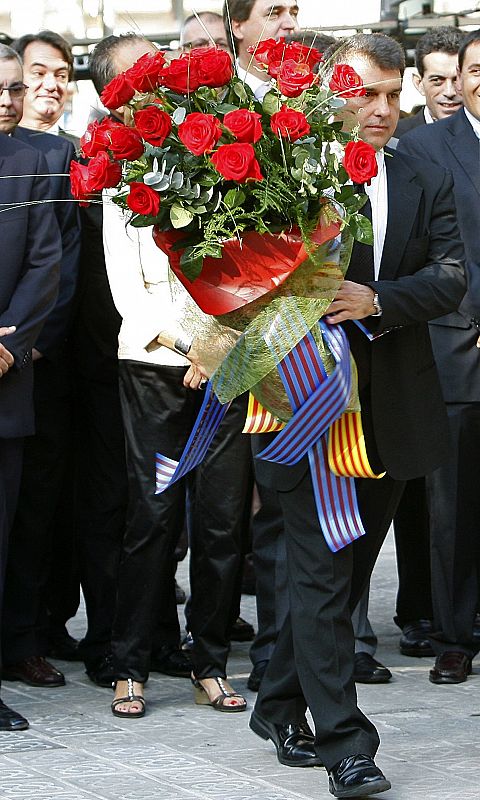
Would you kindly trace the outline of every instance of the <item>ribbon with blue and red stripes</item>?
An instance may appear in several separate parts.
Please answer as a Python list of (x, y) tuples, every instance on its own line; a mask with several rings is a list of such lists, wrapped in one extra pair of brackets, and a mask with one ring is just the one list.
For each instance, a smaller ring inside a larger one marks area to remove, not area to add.
[[(284, 465), (292, 465), (308, 454), (317, 512), (324, 537), (330, 549), (336, 552), (366, 533), (360, 517), (353, 478), (340, 477), (331, 472), (328, 462), (328, 440), (326, 435), (330, 426), (344, 411), (347, 405), (351, 388), (351, 372), (348, 340), (342, 328), (320, 321), (319, 325), (323, 337), (337, 365), (331, 374), (327, 376), (314, 335), (309, 331), (300, 342), (278, 366), (278, 370), (293, 409), (294, 414), (286, 426), (257, 457)], [(275, 332), (272, 328), (266, 341), (274, 351), (275, 345)]]
[(155, 493), (159, 494), (201, 463), (231, 403), (221, 405), (213, 392), (211, 385), (208, 383), (205, 390), (205, 396), (199, 413), (189, 438), (178, 462), (159, 453), (156, 454), (156, 486)]

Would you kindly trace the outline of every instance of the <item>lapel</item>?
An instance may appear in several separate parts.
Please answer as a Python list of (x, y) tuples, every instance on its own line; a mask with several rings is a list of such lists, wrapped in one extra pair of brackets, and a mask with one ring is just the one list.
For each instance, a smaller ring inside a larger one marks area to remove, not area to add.
[(459, 111), (451, 118), (451, 124), (446, 126), (446, 132), (445, 141), (455, 160), (463, 169), (467, 177), (472, 183), (478, 193), (480, 194), (480, 142), (473, 130), (471, 125), (463, 111)]
[(423, 190), (415, 181), (415, 173), (401, 154), (395, 151), (391, 158), (387, 149), (385, 160), (387, 171), (388, 216), (386, 233), (379, 274), (379, 279), (393, 279), (400, 265), (417, 213)]

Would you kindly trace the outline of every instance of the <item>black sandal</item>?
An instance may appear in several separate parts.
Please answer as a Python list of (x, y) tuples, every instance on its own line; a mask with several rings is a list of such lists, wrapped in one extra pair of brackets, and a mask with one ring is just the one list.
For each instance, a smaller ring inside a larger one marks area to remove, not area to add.
[[(111, 709), (114, 716), (125, 718), (137, 718), (145, 716), (145, 701), (142, 696), (134, 694), (134, 683), (133, 679), (129, 678), (127, 679), (127, 685), (128, 695), (124, 697), (114, 699), (111, 704)], [(123, 703), (128, 702), (134, 702), (134, 701), (138, 702), (143, 707), (137, 711), (120, 711), (116, 708)]]
[[(209, 705), (217, 711), (229, 713), (235, 713), (245, 711), (247, 707), (247, 702), (243, 696), (234, 692), (227, 691), (223, 683), (223, 679), (219, 677), (210, 678), (215, 681), (220, 691), (220, 693), (212, 700), (209, 699), (208, 693), (199, 680), (192, 676), (191, 680), (194, 687), (194, 695), (195, 703), (201, 705)], [(231, 705), (224, 702), (229, 698), (238, 698), (244, 702), (237, 705)]]

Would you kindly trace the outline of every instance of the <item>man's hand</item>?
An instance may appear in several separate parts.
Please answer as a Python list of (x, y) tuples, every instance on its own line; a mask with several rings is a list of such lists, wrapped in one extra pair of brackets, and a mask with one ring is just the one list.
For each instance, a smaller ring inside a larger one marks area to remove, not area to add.
[[(14, 359), (11, 353), (0, 343), (0, 377), (7, 373), (10, 368), (14, 363)], [(16, 326), (0, 327), (0, 337), (7, 336), (12, 333), (16, 332)]]
[(191, 366), (188, 369), (184, 377), (184, 386), (195, 390), (201, 388), (201, 384), (209, 379), (206, 370), (199, 362), (199, 357), (193, 346), (191, 347), (186, 357), (191, 362)]
[(362, 319), (377, 312), (373, 304), (374, 290), (368, 286), (356, 283), (346, 280), (342, 284), (334, 300), (326, 312), (326, 318), (329, 323), (333, 324), (342, 322), (351, 319)]

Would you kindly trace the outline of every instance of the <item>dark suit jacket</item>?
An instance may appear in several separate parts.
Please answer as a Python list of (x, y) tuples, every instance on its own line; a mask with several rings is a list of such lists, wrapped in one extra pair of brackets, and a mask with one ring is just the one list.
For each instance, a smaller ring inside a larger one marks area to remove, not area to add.
[(458, 222), (465, 249), (468, 290), (458, 312), (433, 321), (430, 326), (432, 341), (446, 402), (478, 402), (480, 398), (480, 351), (475, 347), (478, 334), (471, 322), (472, 317), (480, 319), (480, 143), (462, 109), (453, 116), (415, 130), (403, 136), (398, 145), (399, 150), (421, 158), (424, 163), (448, 169), (453, 176), (455, 201), (458, 213)]
[(55, 216), (51, 204), (17, 206), (13, 204), (27, 204), (32, 201), (40, 201), (50, 195), (49, 178), (36, 175), (44, 175), (48, 170), (43, 155), (23, 142), (0, 133), (0, 176), (18, 175), (23, 177), (0, 181), (0, 201), (3, 209), (12, 203), (12, 208), (0, 213), (2, 265), (0, 272), (0, 326), (17, 326), (16, 332), (0, 340), (15, 358), (15, 364), (0, 380), (0, 438), (10, 438), (33, 434), (34, 428), (32, 392), (33, 378), (31, 351), (49, 314), (54, 307), (58, 291), (59, 267), (61, 255), (61, 241)]
[(26, 142), (43, 153), (47, 161), (51, 189), (49, 197), (54, 200), (71, 201), (52, 203), (62, 237), (62, 254), (60, 283), (57, 303), (45, 324), (35, 345), (38, 350), (46, 357), (54, 360), (68, 334), (72, 316), (72, 306), (77, 283), (81, 240), (78, 206), (73, 200), (70, 190), (70, 181), (68, 176), (71, 160), (76, 157), (73, 144), (62, 137), (25, 128), (17, 127), (14, 134), (16, 139)]
[(417, 127), (421, 126), (426, 125), (426, 122), (424, 114), (424, 110), (422, 107), (415, 115), (401, 119), (399, 121), (395, 131), (393, 135), (397, 138), (399, 138), (406, 133), (411, 130)]
[[(365, 361), (370, 360), (370, 374), (367, 388), (376, 447), (382, 463), (390, 476), (399, 480), (414, 478), (435, 470), (447, 455), (447, 421), (429, 336), (427, 321), (458, 307), (465, 290), (462, 246), (456, 221), (451, 177), (442, 170), (433, 171), (421, 162), (396, 153), (386, 157), (388, 181), (388, 221), (379, 280), (370, 284), (378, 293), (383, 312), (376, 323), (372, 317), (369, 323), (377, 326), (376, 332), (386, 334), (370, 343), (364, 337)], [(282, 490), (293, 488), (307, 469), (306, 457), (295, 467), (284, 467), (257, 460), (256, 476), (261, 483)]]

